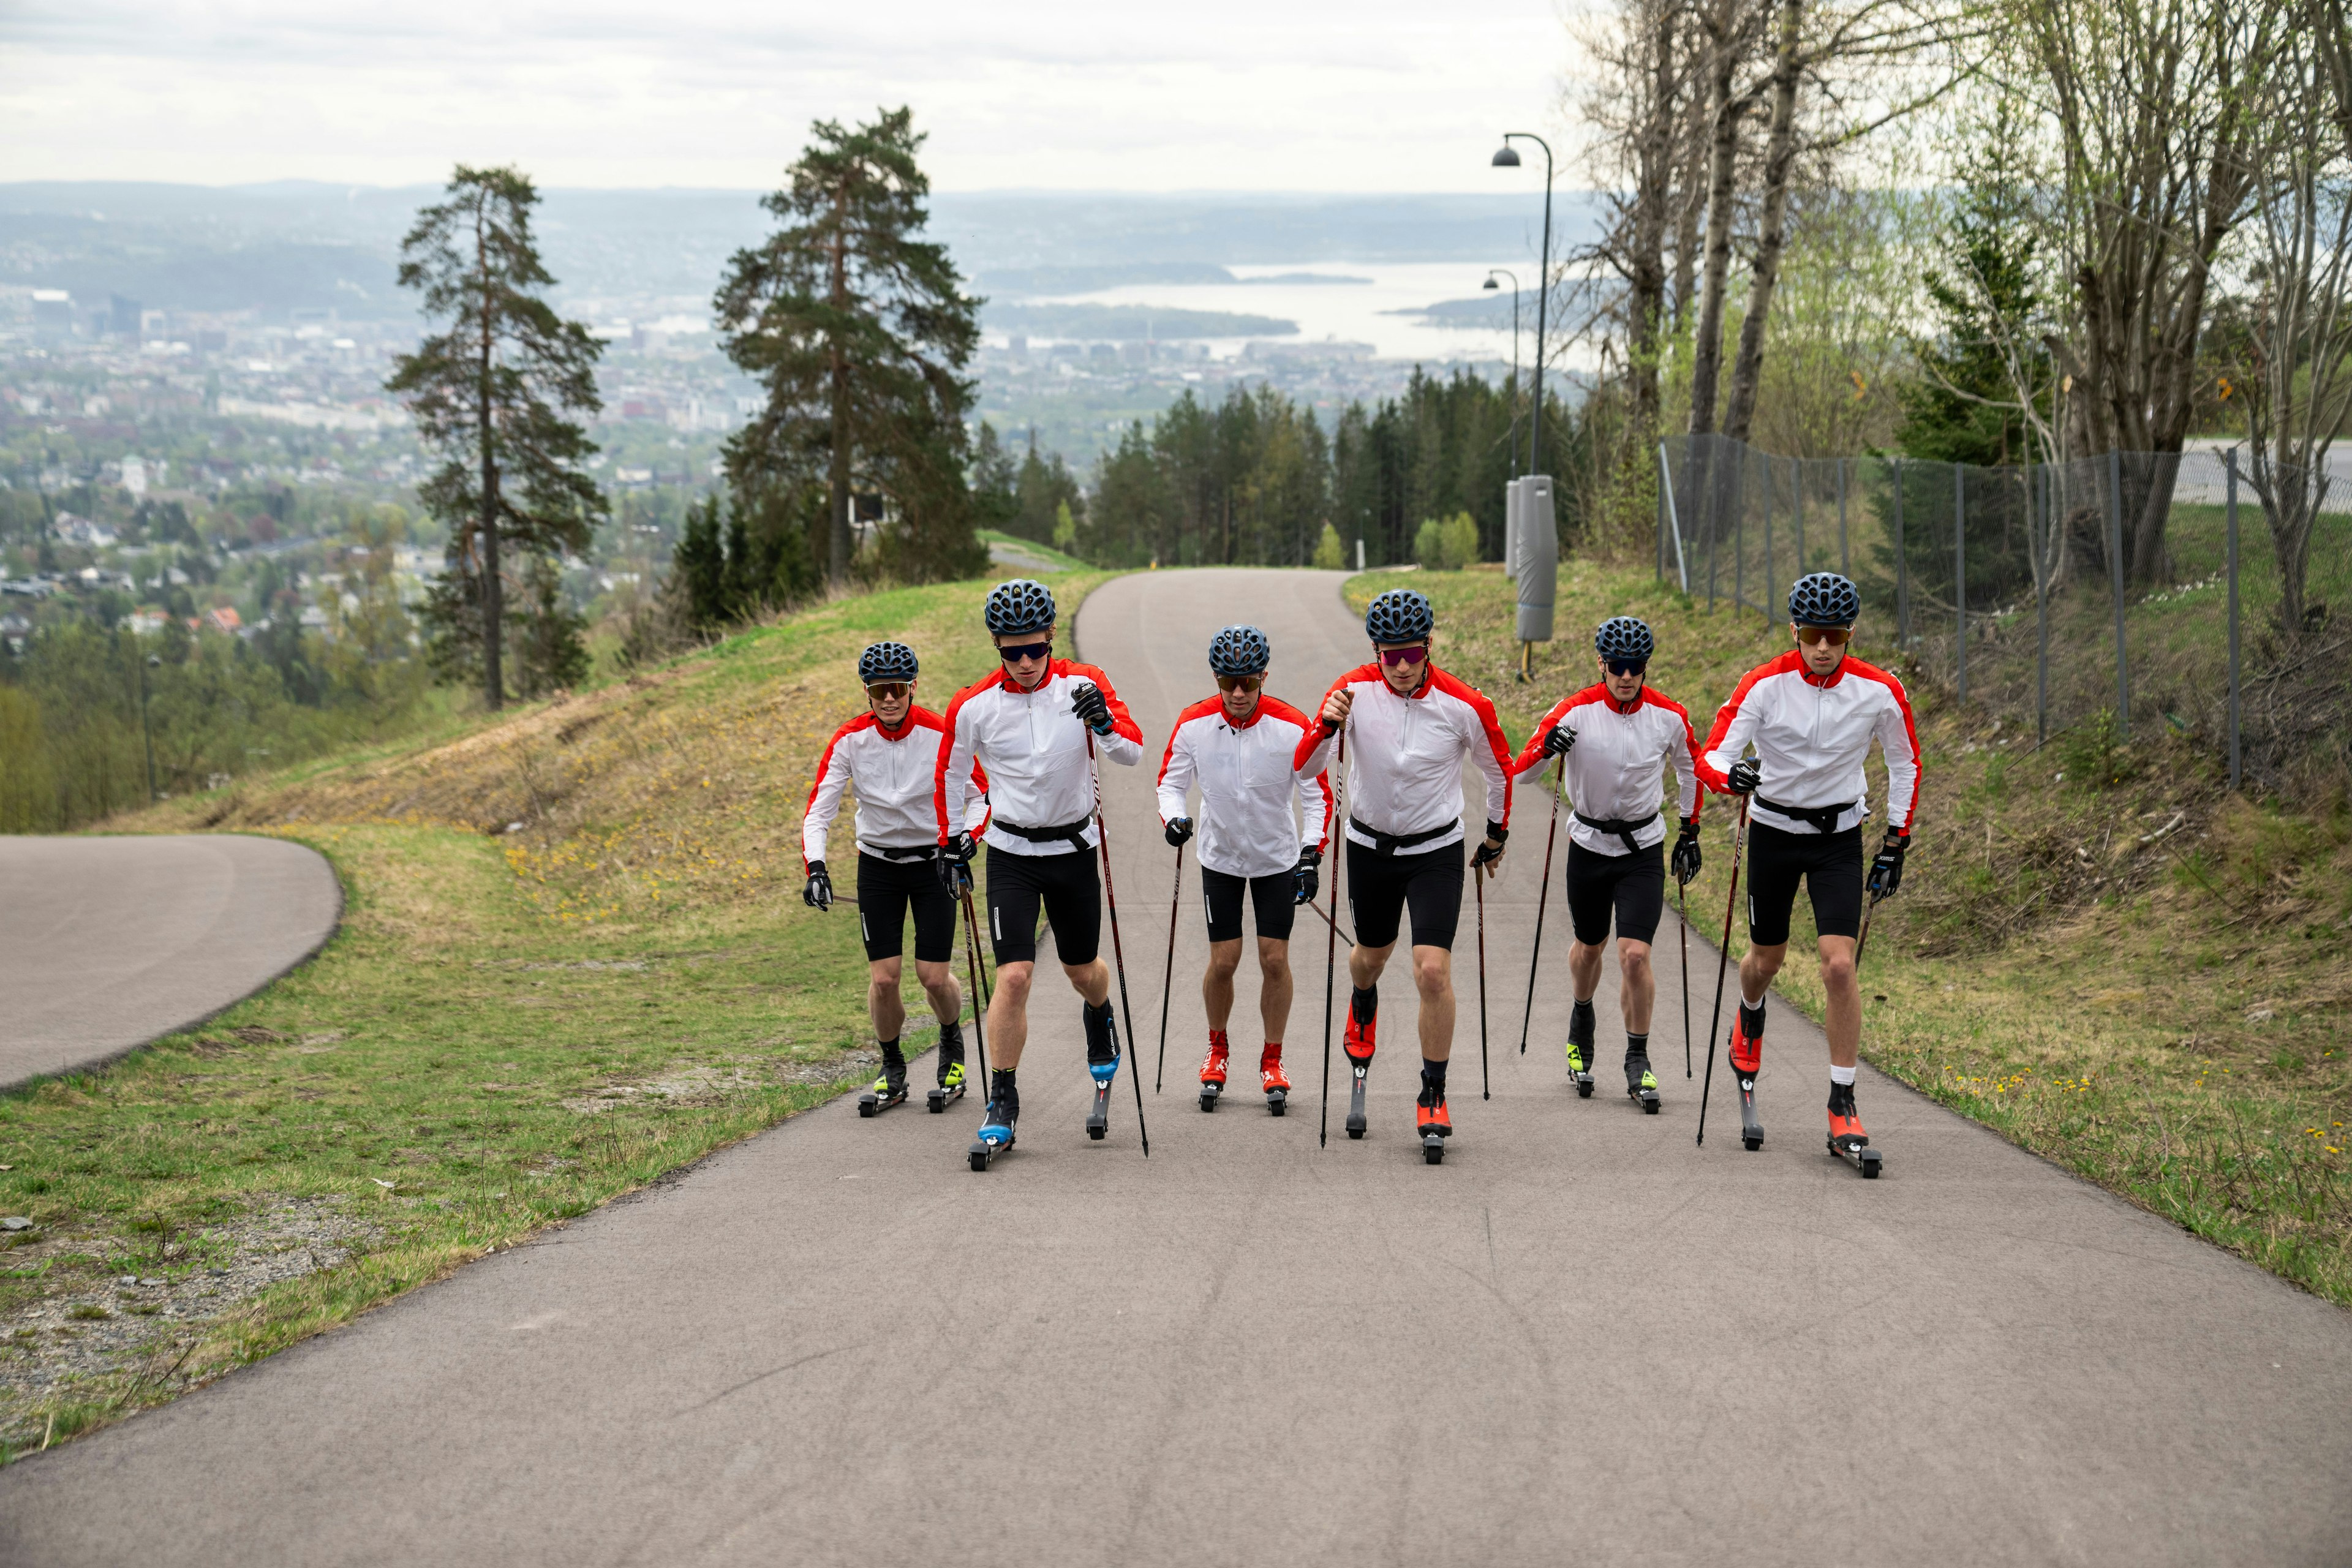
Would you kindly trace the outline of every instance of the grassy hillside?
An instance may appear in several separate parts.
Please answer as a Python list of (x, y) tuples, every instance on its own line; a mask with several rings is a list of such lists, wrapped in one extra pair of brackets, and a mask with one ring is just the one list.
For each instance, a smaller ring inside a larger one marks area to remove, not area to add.
[[(2176, 739), (2117, 747), (2104, 721), (2081, 724), (2037, 751), (2031, 731), (1906, 679), (1920, 721), (1927, 781), (1902, 893), (1879, 908), (1864, 967), (1865, 1055), (1877, 1066), (2020, 1142), (2337, 1302), (2352, 1304), (2352, 1086), (2343, 1020), (2352, 1004), (2352, 816), (2340, 788), (2319, 810), (2294, 811), (2231, 796), (2215, 759)], [(1751, 615), (1710, 616), (1643, 571), (1563, 563), (1555, 642), (1538, 654), (1537, 685), (1517, 684), (1508, 586), (1495, 568), (1411, 577), (1438, 605), (1440, 660), (1494, 696), (1516, 746), (1551, 701), (1593, 679), (1587, 630), (1612, 614), (1640, 615), (1660, 637), (1651, 683), (1687, 706), (1702, 736), (1741, 671), (1787, 647), (1787, 632)], [(1693, 925), (1721, 933), (1732, 816), (1717, 802), (1708, 810), (1707, 871), (1690, 894)], [(1810, 914), (1801, 898), (1783, 994), (1819, 1016)], [(1532, 791), (1520, 796), (1515, 848), (1539, 865), (1546, 802)], [(1858, 646), (1863, 658), (1889, 663), (1884, 620), (1864, 619)], [(1348, 585), (1357, 604), (1401, 578), (1373, 573)], [(1873, 761), (1873, 798), (1883, 800), (1883, 770)]]
[[(883, 593), (817, 607), (607, 688), (420, 742), (335, 757), (108, 825), (127, 831), (232, 829), (294, 837), (330, 856), (347, 889), (344, 928), (319, 959), (213, 1022), (105, 1069), (0, 1094), (0, 1213), (36, 1222), (0, 1239), (0, 1458), (69, 1436), (330, 1326), (544, 1225), (571, 1217), (824, 1099), (873, 1072), (854, 910), (820, 916), (801, 905), (798, 820), (823, 739), (861, 704), (856, 649), (886, 635), (912, 642), (925, 659), (921, 699), (935, 708), (992, 662), (978, 612), (982, 583)], [(1073, 612), (1097, 575), (1056, 577), (1055, 595)], [(911, 1014), (929, 1019), (908, 974)]]

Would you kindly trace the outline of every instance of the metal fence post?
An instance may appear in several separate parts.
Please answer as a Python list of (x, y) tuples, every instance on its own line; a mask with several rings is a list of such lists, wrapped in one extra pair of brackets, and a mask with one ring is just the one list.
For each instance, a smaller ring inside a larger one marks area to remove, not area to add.
[(2037, 612), (2037, 744), (2046, 743), (2048, 710), (2048, 622), (2047, 599), (2050, 540), (2038, 532), (2032, 520), (2038, 498), (2041, 528), (2054, 536), (2055, 527), (2050, 497), (2052, 475), (2045, 464), (2029, 467), (2029, 541), (2033, 549)]
[[(1717, 503), (1721, 484), (1714, 464), (1704, 467), (1708, 476), (1706, 495), (1702, 498), (1702, 513), (1708, 524), (1707, 579), (1708, 594), (1708, 614), (1713, 615), (1717, 602), (1718, 541), (1721, 531), (1720, 509)], [(1709, 437), (1693, 437), (1691, 440), (1694, 445)]]
[(1965, 602), (1965, 550), (1964, 465), (1953, 463), (1954, 496), (1956, 647), (1956, 701), (1964, 704), (1967, 699), (1967, 613)]
[(1796, 575), (1802, 576), (1807, 571), (1804, 544), (1804, 507), (1802, 492), (1802, 471), (1801, 459), (1792, 457), (1790, 460), (1791, 468), (1793, 519), (1796, 556)]
[(2108, 497), (2108, 539), (2117, 677), (2117, 729), (2120, 741), (2129, 741), (2129, 689), (2123, 559), (2122, 555), (2121, 476), (2120, 451), (2110, 451)]
[(1678, 586), (1685, 596), (1689, 595), (1688, 569), (1683, 535), (1679, 524), (1679, 510), (1673, 489), (1671, 467), (1668, 462), (1665, 445), (1662, 439), (1659, 447), (1662, 499), (1664, 504), (1666, 522), (1672, 532)]
[(2240, 545), (2236, 449), (2233, 446), (2226, 454), (2226, 521), (2228, 637), (2228, 718), (2230, 786), (2235, 792), (2242, 784), (2240, 628)]
[(1907, 648), (1909, 641), (1909, 609), (1908, 603), (1906, 532), (1904, 521), (1904, 490), (1901, 458), (1892, 458), (1895, 507), (1894, 529), (1897, 571), (1897, 646)]
[(1735, 582), (1734, 603), (1735, 611), (1744, 604), (1744, 527), (1745, 467), (1744, 451), (1740, 458), (1740, 484), (1737, 493), (1741, 503), (1735, 508), (1733, 521), (1733, 541), (1735, 563)]
[(1840, 570), (1842, 574), (1851, 577), (1851, 572), (1848, 538), (1844, 458), (1841, 456), (1836, 461), (1836, 483), (1840, 553)]
[(1662, 463), (1661, 481), (1655, 521), (1656, 558), (1654, 580), (1663, 584), (1666, 558), (1666, 519), (1668, 500), (1664, 486), (1664, 470)]
[(1769, 604), (1774, 574), (1773, 538), (1772, 534), (1774, 479), (1769, 457), (1761, 458), (1764, 496), (1763, 533), (1763, 559), (1760, 592), (1765, 602)]

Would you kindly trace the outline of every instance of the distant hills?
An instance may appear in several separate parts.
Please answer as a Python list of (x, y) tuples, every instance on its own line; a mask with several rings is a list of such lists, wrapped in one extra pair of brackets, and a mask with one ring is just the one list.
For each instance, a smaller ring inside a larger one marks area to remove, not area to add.
[(1167, 341), (1296, 335), (1299, 329), (1295, 321), (1256, 314), (1168, 308), (1160, 306), (1082, 302), (989, 303), (983, 307), (983, 322), (990, 330), (1048, 338), (1125, 342)]

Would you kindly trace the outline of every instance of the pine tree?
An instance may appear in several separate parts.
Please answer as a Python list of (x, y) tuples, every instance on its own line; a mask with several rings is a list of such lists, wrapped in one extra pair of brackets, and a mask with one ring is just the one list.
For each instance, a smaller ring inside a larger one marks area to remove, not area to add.
[(915, 160), (924, 138), (911, 130), (911, 110), (901, 107), (852, 131), (827, 120), (814, 124), (814, 140), (762, 204), (783, 225), (760, 247), (737, 252), (713, 302), (729, 357), (768, 386), (767, 408), (728, 442), (727, 465), (738, 500), (821, 484), (825, 495), (824, 556), (831, 581), (845, 581), (853, 564), (852, 492), (877, 490), (895, 500), (897, 516), (880, 536), (877, 565), (908, 581), (977, 574), (987, 557), (975, 535), (965, 425), (975, 387), (963, 373), (979, 343), (978, 301), (961, 292), (961, 278), (942, 246), (916, 238), (928, 221), (929, 181)]
[[(446, 188), (446, 200), (423, 208), (403, 243), (399, 284), (421, 291), (424, 314), (444, 326), (396, 363), (385, 387), (406, 401), (424, 443), (441, 450), (446, 461), (419, 489), (420, 500), (450, 531), (446, 571), (423, 606), (434, 667), (446, 679), (479, 678), (488, 707), (502, 707), (506, 693), (502, 665), (509, 543), (521, 553), (535, 594), (546, 578), (534, 574), (546, 557), (583, 548), (608, 502), (579, 465), (595, 447), (572, 416), (600, 409), (593, 369), (602, 347), (580, 323), (562, 320), (541, 296), (554, 280), (542, 265), (530, 225), (538, 193), (518, 170), (458, 167)], [(531, 669), (524, 679), (536, 688), (571, 660), (542, 649), (556, 663)], [(542, 631), (557, 625), (535, 606)]]

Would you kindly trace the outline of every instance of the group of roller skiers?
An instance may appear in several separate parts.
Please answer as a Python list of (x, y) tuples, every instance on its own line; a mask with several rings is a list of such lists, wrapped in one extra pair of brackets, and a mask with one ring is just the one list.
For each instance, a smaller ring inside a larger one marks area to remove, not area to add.
[[(1336, 679), (1311, 717), (1264, 690), (1273, 649), (1257, 627), (1229, 625), (1213, 637), (1207, 660), (1218, 691), (1182, 710), (1162, 753), (1156, 791), (1166, 842), (1196, 848), (1211, 953), (1201, 987), (1209, 1027), (1200, 1103), (1213, 1110), (1231, 1073), (1229, 1027), (1248, 905), (1261, 973), (1261, 1090), (1278, 1115), (1291, 1089), (1281, 1051), (1293, 991), (1287, 951), (1296, 910), (1317, 900), (1335, 805), (1331, 767), (1343, 774), (1350, 985), (1341, 1044), (1354, 1079), (1346, 1131), (1365, 1134), (1364, 1086), (1376, 1047), (1380, 982), (1407, 921), (1422, 1061), (1415, 1130), (1434, 1163), (1453, 1129), (1445, 1098), (1455, 1014), (1451, 957), (1465, 891), (1464, 760), (1480, 773), (1486, 799), (1467, 874), (1494, 878), (1507, 852), (1515, 777), (1557, 765), (1554, 785), (1571, 804), (1564, 891), (1571, 929), (1567, 1067), (1580, 1095), (1591, 1094), (1597, 1060), (1595, 996), (1612, 926), (1617, 941), (1626, 1094), (1652, 1112), (1661, 1101), (1647, 1047), (1655, 986), (1650, 958), (1670, 872), (1683, 885), (1701, 871), (1700, 812), (1706, 792), (1738, 798), (1748, 936), (1727, 1056), (1739, 1086), (1747, 1147), (1762, 1141), (1753, 1109), (1770, 984), (1784, 961), (1799, 883), (1811, 897), (1827, 1005), (1829, 1149), (1877, 1173), (1853, 1095), (1861, 1016), (1855, 969), (1865, 906), (1898, 889), (1918, 789), (1919, 752), (1908, 701), (1895, 677), (1851, 655), (1861, 595), (1846, 577), (1817, 572), (1798, 579), (1787, 600), (1794, 647), (1744, 675), (1700, 744), (1684, 707), (1644, 683), (1655, 639), (1642, 620), (1620, 615), (1597, 628), (1595, 682), (1556, 703), (1514, 757), (1489, 699), (1432, 659), (1434, 615), (1424, 595), (1397, 588), (1373, 598), (1364, 622), (1373, 658)], [(997, 585), (984, 611), (1001, 664), (936, 713), (916, 704), (919, 658), (904, 643), (877, 642), (858, 661), (869, 708), (835, 732), (820, 763), (803, 826), (807, 904), (832, 907), (827, 837), (845, 787), (856, 790), (856, 898), (883, 1070), (860, 1102), (870, 1115), (908, 1099), (900, 985), (904, 923), (913, 916), (917, 975), (940, 1026), (934, 1112), (962, 1096), (967, 1081), (954, 957), (958, 908), (976, 924), (971, 864), (986, 842), (985, 924), (996, 980), (983, 1014), (987, 1109), (970, 1158), (977, 1170), (1014, 1142), (1041, 909), (1064, 973), (1079, 996), (1095, 1098), (1087, 1133), (1102, 1138), (1122, 1048), (1103, 956), (1098, 763), (1135, 766), (1145, 755), (1143, 736), (1102, 669), (1055, 655), (1057, 607), (1045, 584), (1023, 578)], [(1864, 760), (1875, 740), (1888, 775), (1884, 839), (1864, 868)], [(1670, 778), (1678, 828), (1670, 854), (1661, 805)]]

